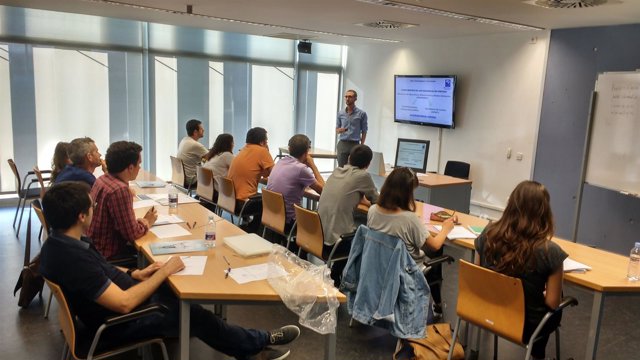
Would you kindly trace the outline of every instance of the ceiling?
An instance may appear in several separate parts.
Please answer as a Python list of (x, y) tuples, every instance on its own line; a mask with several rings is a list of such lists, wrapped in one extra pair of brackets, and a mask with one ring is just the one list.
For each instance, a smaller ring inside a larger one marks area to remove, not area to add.
[[(517, 31), (511, 28), (390, 7), (353, 0), (114, 0), (0, 0), (0, 4), (137, 20), (258, 35), (281, 36), (335, 44), (380, 43), (380, 39), (404, 42), (416, 42), (426, 39), (510, 32)], [(640, 23), (640, 0), (610, 0), (606, 3), (595, 7), (554, 9), (530, 5), (537, 0), (390, 0), (386, 3), (406, 4), (510, 22), (547, 29), (551, 29)], [(375, 22), (380, 20), (395, 21), (417, 25), (411, 28), (391, 29), (381, 29), (364, 27), (355, 24)], [(546, 0), (570, 3), (602, 0)], [(187, 4), (192, 5), (192, 15), (187, 14)], [(130, 7), (125, 5), (138, 5), (145, 8)]]

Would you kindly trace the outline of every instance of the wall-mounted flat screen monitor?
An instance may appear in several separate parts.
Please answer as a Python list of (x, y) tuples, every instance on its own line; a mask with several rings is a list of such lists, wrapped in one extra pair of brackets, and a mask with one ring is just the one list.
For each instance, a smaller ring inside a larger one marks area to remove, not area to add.
[(395, 167), (408, 167), (418, 173), (426, 173), (427, 164), (430, 141), (426, 140), (403, 139), (399, 137), (397, 144), (395, 163)]
[(456, 75), (395, 75), (394, 98), (394, 116), (395, 122), (454, 129), (455, 92), (457, 81)]

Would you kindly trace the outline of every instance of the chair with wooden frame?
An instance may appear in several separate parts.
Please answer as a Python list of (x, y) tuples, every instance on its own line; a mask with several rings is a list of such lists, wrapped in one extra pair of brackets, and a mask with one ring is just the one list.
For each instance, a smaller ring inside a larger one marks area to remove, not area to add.
[(16, 236), (18, 236), (25, 207), (28, 200), (32, 200), (38, 198), (40, 195), (40, 189), (34, 186), (38, 184), (38, 182), (33, 171), (29, 171), (23, 178), (20, 177), (18, 169), (13, 159), (7, 159), (9, 165), (15, 177), (15, 182), (16, 192), (19, 198), (19, 201), (16, 207), (16, 212), (14, 216), (13, 228), (16, 229), (16, 221), (18, 218), (18, 214), (20, 211), (20, 216), (16, 233)]
[(33, 168), (33, 172), (37, 179), (40, 186), (40, 199), (42, 199), (49, 186), (45, 186), (45, 181), (50, 181), (49, 177), (46, 178), (42, 175), (48, 170), (42, 171), (40, 170), (38, 166), (34, 166)]
[[(455, 341), (460, 330), (462, 320), (494, 333), (494, 359), (497, 359), (497, 350), (498, 336), (526, 348), (526, 360), (531, 359), (532, 346), (543, 327), (554, 314), (569, 306), (576, 306), (579, 302), (573, 297), (564, 297), (558, 308), (546, 314), (531, 336), (527, 344), (522, 339), (525, 322), (525, 299), (524, 290), (521, 279), (504, 275), (483, 267), (465, 261), (460, 259), (459, 272), (458, 296), (456, 312), (458, 317), (453, 334), (453, 341)], [(555, 329), (556, 358), (560, 360), (560, 344), (559, 329)], [(453, 355), (450, 351), (448, 359)]]
[(262, 191), (262, 196), (263, 208), (261, 221), (264, 228), (262, 236), (264, 238), (268, 229), (286, 237), (287, 245), (289, 244), (291, 237), (296, 226), (295, 223), (289, 231), (289, 234), (286, 234), (286, 211), (284, 198), (282, 194), (263, 188)]
[(217, 212), (217, 196), (215, 188), (215, 179), (213, 173), (211, 169), (200, 166), (198, 166), (196, 171), (197, 173), (197, 181), (196, 194), (202, 203), (204, 203), (212, 205), (214, 212)]
[(216, 177), (218, 192), (218, 200), (217, 205), (220, 210), (220, 212), (225, 211), (229, 213), (231, 217), (232, 223), (234, 223), (234, 215), (239, 218), (239, 224), (241, 221), (246, 207), (251, 202), (251, 198), (245, 201), (241, 201), (242, 204), (239, 210), (236, 205), (241, 200), (236, 200), (235, 189), (234, 184), (232, 179), (225, 177)]
[(294, 203), (296, 218), (296, 234), (295, 241), (299, 248), (298, 255), (303, 250), (324, 261), (330, 269), (334, 261), (343, 260), (348, 259), (348, 251), (343, 254), (335, 254), (341, 242), (345, 240), (353, 237), (354, 233), (341, 235), (334, 245), (329, 247), (324, 245), (324, 235), (321, 220), (318, 212), (306, 209)]
[(95, 334), (84, 334), (85, 330), (81, 327), (77, 326), (75, 314), (71, 311), (65, 296), (60, 287), (47, 279), (44, 279), (59, 303), (58, 315), (61, 329), (65, 338), (65, 344), (63, 352), (63, 359), (67, 359), (70, 357), (74, 359), (102, 359), (110, 357), (135, 349), (152, 344), (156, 344), (160, 346), (164, 360), (169, 359), (165, 345), (162, 338), (153, 338), (141, 340), (133, 343), (124, 344), (120, 346), (113, 346), (107, 349), (98, 349), (99, 342), (102, 334), (109, 327), (136, 320), (149, 315), (165, 312), (166, 308), (162, 305), (152, 304), (139, 308), (130, 313), (122, 315), (114, 316), (108, 319), (100, 326)]
[[(41, 224), (41, 229), (40, 238), (41, 242), (47, 239), (49, 234), (49, 227), (47, 222), (44, 216), (40, 199), (34, 199), (31, 203), (31, 207), (35, 212)], [(44, 318), (48, 318), (49, 313), (53, 294), (51, 291), (45, 309)]]
[(174, 156), (170, 156), (171, 166), (172, 171), (171, 180), (172, 184), (185, 193), (190, 194), (191, 190), (191, 184), (186, 184), (186, 180), (184, 170), (184, 166), (182, 160)]

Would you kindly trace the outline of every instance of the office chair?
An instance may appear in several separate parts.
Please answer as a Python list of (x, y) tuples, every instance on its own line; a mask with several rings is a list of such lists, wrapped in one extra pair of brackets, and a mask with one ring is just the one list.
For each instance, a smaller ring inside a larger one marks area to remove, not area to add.
[[(243, 200), (238, 200), (236, 199), (234, 183), (232, 179), (225, 177), (217, 177), (218, 193), (218, 200), (217, 205), (220, 210), (220, 212), (225, 211), (229, 213), (231, 217), (231, 222), (234, 223), (234, 215), (239, 218), (238, 224), (239, 226), (242, 221), (245, 209), (252, 200), (251, 199)], [(240, 205), (239, 209), (237, 205)]]
[(47, 284), (56, 298), (59, 305), (58, 316), (61, 328), (65, 339), (65, 343), (63, 351), (63, 359), (67, 359), (71, 357), (74, 359), (85, 359), (89, 360), (94, 359), (103, 359), (151, 344), (156, 344), (160, 346), (164, 360), (169, 360), (167, 351), (162, 338), (150, 338), (127, 344), (109, 344), (106, 348), (103, 346), (99, 346), (102, 333), (109, 327), (132, 321), (154, 314), (166, 311), (166, 307), (158, 304), (150, 304), (139, 308), (130, 313), (122, 315), (114, 316), (108, 319), (100, 326), (95, 334), (90, 334), (83, 327), (78, 325), (75, 315), (69, 306), (65, 296), (60, 287), (56, 284), (45, 278)]
[(268, 230), (272, 231), (286, 238), (287, 247), (289, 243), (294, 230), (296, 226), (295, 222), (287, 235), (286, 230), (286, 211), (284, 198), (282, 194), (263, 188), (262, 191), (262, 202), (263, 208), (261, 221), (264, 228), (262, 235), (264, 239), (267, 231)]
[(197, 166), (196, 170), (197, 174), (197, 179), (196, 194), (203, 205), (208, 208), (217, 213), (217, 193), (215, 189), (215, 179), (212, 170), (201, 166)]
[(465, 179), (469, 179), (470, 168), (470, 164), (465, 162), (448, 160), (445, 166), (444, 175)]
[[(456, 311), (458, 316), (453, 335), (453, 341), (455, 341), (460, 330), (462, 320), (494, 333), (494, 359), (497, 359), (497, 336), (501, 337), (527, 349), (525, 360), (531, 359), (532, 346), (546, 322), (557, 312), (568, 306), (578, 306), (578, 301), (572, 297), (565, 297), (557, 309), (547, 313), (535, 330), (527, 343), (523, 342), (523, 331), (525, 323), (525, 299), (524, 290), (521, 279), (512, 277), (498, 273), (489, 269), (460, 260), (459, 272), (458, 298)], [(556, 345), (556, 359), (560, 359), (560, 336), (558, 327), (555, 331)], [(450, 351), (448, 359), (452, 356)]]
[(184, 166), (182, 160), (174, 156), (170, 156), (171, 165), (172, 171), (171, 180), (172, 184), (185, 193), (189, 195), (191, 194), (191, 190), (192, 184), (186, 182), (184, 170)]
[(40, 195), (40, 189), (34, 187), (38, 182), (33, 171), (29, 171), (21, 180), (17, 166), (13, 160), (14, 159), (7, 159), (8, 163), (15, 177), (15, 184), (16, 192), (19, 198), (19, 201), (16, 207), (16, 212), (14, 216), (13, 227), (16, 230), (16, 221), (18, 218), (18, 212), (20, 212), (20, 218), (18, 222), (18, 227), (15, 235), (18, 236), (25, 207), (28, 200), (37, 199)]

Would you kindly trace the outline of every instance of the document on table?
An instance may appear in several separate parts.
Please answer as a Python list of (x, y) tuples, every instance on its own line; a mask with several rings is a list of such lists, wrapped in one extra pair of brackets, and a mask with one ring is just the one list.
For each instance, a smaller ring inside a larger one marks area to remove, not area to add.
[(182, 240), (178, 241), (155, 242), (148, 245), (153, 255), (159, 255), (190, 252), (205, 251), (207, 250), (204, 240)]
[(207, 260), (207, 256), (180, 256), (185, 266), (184, 269), (174, 274), (175, 275), (203, 275), (205, 268)]
[[(168, 196), (166, 193), (162, 194), (154, 193), (156, 194), (147, 194), (147, 196), (161, 205), (166, 206), (168, 206)], [(193, 203), (199, 203), (199, 201), (184, 194), (178, 194), (178, 204)]]
[[(457, 239), (474, 239), (478, 236), (477, 235), (468, 230), (466, 227), (462, 226), (456, 225), (448, 235), (447, 238), (452, 240)], [(441, 231), (443, 226), (439, 225), (433, 225), (434, 227), (437, 231)]]
[(158, 205), (158, 203), (153, 200), (139, 200), (133, 202), (133, 209), (137, 209), (141, 208), (150, 207)]
[(181, 226), (176, 224), (170, 224), (163, 226), (153, 227), (149, 230), (152, 232), (159, 238), (166, 238), (184, 236), (192, 234)]
[(567, 257), (564, 261), (563, 264), (563, 268), (564, 272), (581, 272), (583, 273), (587, 271), (592, 269), (591, 267), (585, 264), (576, 261)]
[(165, 214), (158, 214), (158, 217), (153, 226), (158, 226), (172, 224), (184, 223), (185, 221), (181, 218), (175, 214), (171, 215)]
[[(254, 281), (258, 281), (267, 279), (269, 271), (268, 263), (262, 263), (264, 264), (253, 265), (244, 267), (236, 268), (232, 268), (229, 276), (239, 284), (243, 284)], [(285, 270), (278, 266), (276, 268), (276, 272), (275, 276), (285, 276), (288, 274)]]

